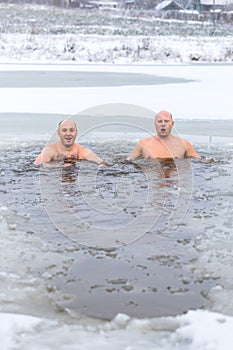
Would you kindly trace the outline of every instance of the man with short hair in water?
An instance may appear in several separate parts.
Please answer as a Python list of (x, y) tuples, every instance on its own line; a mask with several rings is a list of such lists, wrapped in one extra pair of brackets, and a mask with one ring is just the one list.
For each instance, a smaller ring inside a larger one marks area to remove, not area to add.
[(34, 163), (38, 165), (41, 164), (46, 167), (56, 165), (56, 163), (62, 162), (65, 166), (69, 165), (73, 165), (77, 161), (82, 160), (87, 160), (98, 164), (102, 164), (103, 160), (93, 153), (90, 149), (86, 148), (75, 142), (78, 132), (76, 124), (74, 120), (67, 119), (60, 122), (58, 126), (57, 133), (60, 139), (59, 141), (50, 144), (43, 149), (41, 153), (37, 158)]
[(190, 142), (177, 136), (172, 135), (171, 133), (174, 123), (171, 113), (166, 111), (162, 110), (155, 115), (155, 119), (154, 124), (157, 134), (153, 136), (145, 138), (139, 141), (132, 152), (127, 158), (127, 160), (134, 159), (138, 157), (160, 159), (171, 159), (196, 158), (200, 158), (199, 154), (198, 154), (190, 143)]

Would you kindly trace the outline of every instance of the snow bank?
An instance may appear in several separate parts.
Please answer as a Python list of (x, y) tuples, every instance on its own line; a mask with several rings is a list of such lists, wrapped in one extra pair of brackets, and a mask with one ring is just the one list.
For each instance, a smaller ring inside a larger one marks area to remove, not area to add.
[(64, 62), (87, 63), (93, 62), (98, 63), (178, 63), (203, 62), (233, 62), (233, 37), (190, 37), (168, 36), (116, 36), (80, 35), (65, 34), (63, 35), (41, 35), (19, 34), (1, 34), (0, 39), (0, 62), (38, 62), (36, 61), (51, 63), (66, 61)]
[(29, 350), (48, 350), (56, 349), (63, 350), (67, 349), (71, 350), (79, 348), (83, 350), (106, 350), (104, 349), (119, 350), (127, 349), (143, 350), (147, 349), (154, 350), (167, 350), (174, 348), (189, 350), (232, 350), (233, 334), (232, 335), (233, 322), (233, 317), (218, 314), (200, 310), (198, 311), (189, 311), (186, 315), (182, 315), (175, 318), (168, 317), (161, 319), (132, 319), (125, 315), (118, 314), (112, 321), (96, 325), (84, 325), (72, 324), (68, 325), (45, 319), (24, 315), (8, 314), (4, 313), (0, 314), (0, 320), (1, 326), (0, 330), (1, 346), (2, 350), (20, 349)]

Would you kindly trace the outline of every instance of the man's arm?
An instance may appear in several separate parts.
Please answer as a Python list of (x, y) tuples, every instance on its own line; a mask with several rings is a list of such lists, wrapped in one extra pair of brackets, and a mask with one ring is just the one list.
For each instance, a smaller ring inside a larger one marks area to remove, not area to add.
[(85, 158), (84, 159), (89, 161), (94, 162), (98, 164), (102, 164), (105, 162), (93, 152), (90, 149), (85, 156)]
[(186, 149), (185, 156), (188, 158), (200, 158), (200, 156), (196, 151), (189, 141), (185, 140), (184, 139), (185, 143), (185, 147)]
[(135, 159), (136, 158), (142, 155), (142, 147), (140, 143), (137, 143), (134, 149), (127, 158), (127, 160)]
[(43, 166), (53, 166), (49, 164), (52, 160), (54, 155), (52, 151), (51, 147), (47, 146), (48, 147), (45, 147), (37, 158), (34, 162), (34, 164), (38, 165), (43, 164)]

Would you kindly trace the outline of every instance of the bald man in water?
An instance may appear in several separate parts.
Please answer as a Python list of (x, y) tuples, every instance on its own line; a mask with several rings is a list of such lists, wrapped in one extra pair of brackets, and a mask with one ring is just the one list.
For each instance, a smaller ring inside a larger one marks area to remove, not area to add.
[(172, 135), (171, 133), (174, 126), (174, 121), (171, 114), (168, 111), (162, 110), (155, 115), (155, 119), (154, 124), (157, 134), (153, 136), (140, 140), (136, 145), (134, 149), (131, 154), (127, 157), (127, 161), (128, 160), (134, 159), (139, 157), (155, 159), (172, 159), (195, 158), (200, 158), (199, 154), (198, 154), (190, 143), (190, 142), (177, 136)]
[(64, 120), (59, 123), (57, 131), (60, 140), (45, 147), (41, 153), (37, 158), (34, 163), (38, 165), (41, 164), (46, 167), (53, 166), (59, 162), (63, 162), (63, 166), (72, 165), (76, 162), (80, 160), (87, 160), (98, 164), (102, 164), (103, 160), (93, 153), (90, 149), (86, 148), (75, 142), (78, 132), (76, 124), (73, 120), (67, 119), (69, 120)]

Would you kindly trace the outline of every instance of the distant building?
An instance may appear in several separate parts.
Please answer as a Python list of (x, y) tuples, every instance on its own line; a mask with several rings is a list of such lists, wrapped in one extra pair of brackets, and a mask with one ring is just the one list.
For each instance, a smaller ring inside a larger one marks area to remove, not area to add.
[(131, 9), (135, 7), (136, 3), (135, 4), (135, 0), (125, 0), (121, 3), (123, 4), (125, 8)]
[(164, 0), (155, 7), (155, 10), (159, 12), (159, 11), (163, 11), (180, 10), (184, 8), (177, 2), (173, 0)]
[(194, 7), (201, 12), (204, 11), (221, 10), (225, 8), (225, 7), (233, 2), (233, 0), (195, 0), (194, 3)]

